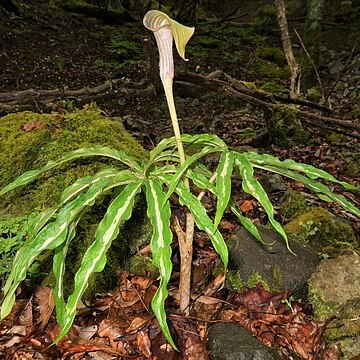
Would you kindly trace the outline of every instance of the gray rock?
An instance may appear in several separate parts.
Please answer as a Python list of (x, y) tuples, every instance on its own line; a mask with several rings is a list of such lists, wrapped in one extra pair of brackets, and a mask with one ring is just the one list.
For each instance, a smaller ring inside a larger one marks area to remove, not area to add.
[(331, 75), (338, 74), (344, 69), (344, 65), (341, 63), (337, 61), (335, 61), (328, 64), (328, 70)]
[(272, 360), (283, 359), (275, 349), (268, 348), (251, 335), (243, 328), (233, 323), (218, 323), (210, 328), (207, 345), (210, 352), (210, 360)]
[(332, 316), (348, 318), (357, 318), (360, 314), (360, 256), (354, 253), (350, 255), (344, 255), (334, 259), (323, 260), (311, 277), (309, 284), (310, 290), (309, 297), (312, 302), (315, 314), (321, 319), (324, 320)]
[(360, 274), (359, 270), (360, 266), (360, 256), (356, 254), (342, 255), (335, 259), (322, 260), (318, 267), (311, 277), (309, 284), (309, 299), (313, 307), (316, 317), (320, 320), (326, 320), (332, 317), (336, 317), (328, 324), (326, 334), (327, 338), (335, 343), (340, 343), (343, 354), (345, 359), (360, 358)]
[(229, 252), (229, 268), (240, 272), (243, 281), (246, 283), (255, 272), (261, 276), (267, 283), (272, 291), (277, 291), (288, 290), (299, 296), (304, 296), (307, 292), (307, 282), (312, 273), (320, 261), (316, 252), (307, 245), (302, 245), (294, 241), (289, 240), (291, 250), (297, 255), (292, 254), (287, 248), (284, 239), (277, 233), (262, 226), (258, 228), (263, 239), (268, 245), (265, 246), (261, 244), (243, 228), (234, 234), (229, 241), (230, 245)]

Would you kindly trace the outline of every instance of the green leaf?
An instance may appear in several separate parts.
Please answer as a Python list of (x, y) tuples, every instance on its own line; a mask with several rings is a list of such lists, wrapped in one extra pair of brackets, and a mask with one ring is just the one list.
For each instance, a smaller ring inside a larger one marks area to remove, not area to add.
[(0, 196), (20, 186), (26, 185), (27, 184), (35, 180), (39, 175), (43, 173), (41, 170), (34, 170), (26, 172), (20, 176), (14, 181), (3, 188), (0, 192)]
[(4, 287), (4, 297), (1, 309), (1, 319), (7, 316), (10, 312), (14, 303), (16, 290), (21, 281), (25, 279), (27, 270), (39, 254), (45, 250), (53, 250), (62, 244), (67, 238), (68, 230), (70, 225), (85, 208), (93, 205), (96, 199), (103, 191), (110, 181), (107, 179), (100, 179), (91, 185), (87, 192), (79, 195), (77, 198), (67, 204), (62, 208), (54, 221), (43, 227), (37, 235), (28, 239), (23, 246), (16, 254), (13, 263), (13, 268)]
[(69, 227), (66, 240), (59, 246), (55, 249), (55, 253), (53, 259), (53, 272), (55, 280), (54, 294), (54, 298), (56, 309), (57, 319), (61, 328), (63, 325), (62, 320), (65, 316), (65, 303), (63, 295), (63, 279), (65, 271), (65, 260), (68, 250), (70, 242), (72, 241), (76, 234), (76, 227), (81, 215), (79, 214), (77, 221), (72, 222)]
[(232, 199), (230, 202), (230, 208), (232, 211), (238, 218), (241, 223), (248, 232), (258, 240), (261, 244), (266, 245), (266, 244), (263, 240), (257, 228), (250, 219), (245, 216), (242, 215), (238, 210), (236, 204)]
[(234, 161), (234, 156), (233, 152), (227, 151), (222, 152), (218, 166), (216, 170), (217, 177), (216, 178), (216, 187), (217, 201), (216, 212), (214, 222), (214, 231), (216, 230), (222, 218), (226, 208), (229, 202), (231, 194), (231, 176), (233, 171)]
[(192, 169), (189, 169), (187, 175), (193, 182), (198, 188), (212, 192), (213, 194), (217, 196), (217, 191), (214, 184), (209, 181), (209, 178), (202, 173)]
[(333, 193), (326, 185), (319, 182), (315, 180), (310, 179), (302, 175), (290, 170), (274, 166), (254, 164), (255, 167), (277, 173), (300, 182), (305, 185), (317, 194), (320, 199), (327, 201), (332, 201), (336, 202), (340, 205), (346, 210), (350, 212), (359, 217), (360, 217), (360, 210), (349, 201), (343, 196), (338, 194)]
[(266, 212), (271, 223), (274, 228), (284, 239), (287, 247), (290, 252), (292, 252), (290, 248), (286, 233), (280, 223), (275, 220), (274, 215), (274, 209), (265, 191), (260, 183), (253, 175), (253, 168), (251, 164), (246, 157), (242, 154), (237, 154), (236, 161), (236, 169), (238, 169), (239, 174), (242, 179), (242, 187), (245, 192), (253, 196), (262, 206)]
[(28, 231), (29, 237), (35, 237), (36, 235), (43, 227), (52, 217), (58, 210), (58, 206), (54, 208), (49, 208), (44, 210), (35, 217), (33, 221), (29, 224), (29, 229)]
[(171, 137), (169, 138), (165, 138), (162, 140), (160, 142), (154, 149), (150, 151), (150, 158), (149, 162), (151, 163), (155, 160), (156, 160), (160, 153), (161, 154), (165, 149), (170, 148), (171, 148), (170, 152), (175, 152), (176, 148), (176, 141), (175, 137)]
[(108, 178), (116, 176), (123, 173), (126, 170), (121, 170), (114, 168), (108, 168), (98, 172), (92, 176), (88, 176), (81, 178), (77, 179), (73, 184), (69, 186), (63, 191), (59, 202), (61, 205), (66, 203), (88, 187), (100, 178)]
[(228, 148), (224, 141), (219, 138), (218, 136), (210, 134), (199, 134), (195, 135), (183, 134), (181, 137), (182, 142), (185, 144), (189, 145), (189, 148), (196, 147), (197, 149), (200, 145), (201, 147), (206, 146), (211, 146), (218, 149), (219, 151), (222, 150), (227, 150)]
[(345, 188), (351, 190), (355, 190), (358, 188), (346, 182), (337, 180), (334, 176), (323, 170), (317, 168), (311, 165), (299, 163), (293, 160), (289, 159), (282, 161), (275, 157), (267, 154), (259, 154), (252, 152), (242, 154), (252, 163), (255, 163), (259, 165), (267, 165), (274, 166), (291, 170), (303, 172), (311, 179), (323, 178), (323, 179), (340, 184)]
[(102, 271), (106, 263), (106, 253), (113, 241), (119, 233), (119, 228), (122, 222), (128, 220), (131, 216), (133, 206), (135, 197), (141, 189), (142, 180), (126, 185), (121, 193), (111, 202), (104, 217), (100, 223), (95, 235), (95, 240), (86, 251), (82, 259), (80, 267), (75, 276), (74, 283), (74, 292), (69, 296), (64, 312), (58, 315), (60, 325), (62, 325), (61, 330), (55, 342), (59, 341), (69, 330), (75, 318), (77, 305), (88, 285), (89, 278), (93, 273)]
[(91, 156), (102, 156), (112, 158), (121, 162), (138, 171), (141, 171), (141, 168), (139, 164), (125, 153), (122, 151), (101, 146), (95, 146), (90, 148), (83, 148), (70, 152), (69, 152), (57, 160), (48, 162), (43, 168), (37, 170), (33, 170), (26, 172), (19, 177), (11, 183), (4, 187), (0, 192), (0, 196), (16, 188), (30, 183), (36, 179), (37, 177), (50, 170), (66, 162), (79, 158)]
[(196, 224), (199, 229), (205, 231), (209, 237), (212, 243), (214, 248), (220, 256), (226, 270), (228, 263), (228, 250), (225, 242), (219, 230), (213, 231), (214, 225), (212, 221), (207, 214), (205, 209), (202, 204), (197, 197), (192, 194), (184, 185), (181, 180), (176, 187), (175, 191), (179, 196), (179, 200), (181, 205), (186, 206), (193, 215)]
[(199, 152), (198, 152), (191, 156), (187, 157), (184, 163), (180, 166), (179, 166), (177, 171), (173, 176), (171, 181), (168, 186), (168, 190), (167, 192), (166, 199), (168, 199), (174, 191), (179, 181), (184, 175), (185, 173), (192, 164), (200, 158), (207, 154), (211, 153), (215, 151), (212, 147), (208, 146), (206, 146)]
[(148, 180), (146, 183), (147, 213), (153, 228), (153, 232), (150, 244), (154, 264), (159, 268), (160, 276), (160, 283), (157, 291), (152, 301), (152, 308), (162, 331), (168, 342), (176, 349), (176, 347), (173, 341), (166, 321), (165, 302), (168, 294), (167, 287), (172, 271), (171, 251), (172, 233), (170, 226), (170, 219), (171, 215), (170, 204), (162, 190), (161, 182), (157, 180)]

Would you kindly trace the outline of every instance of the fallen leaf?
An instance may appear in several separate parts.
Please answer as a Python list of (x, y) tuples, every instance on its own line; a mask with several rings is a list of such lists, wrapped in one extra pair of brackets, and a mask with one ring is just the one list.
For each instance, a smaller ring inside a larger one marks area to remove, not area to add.
[(140, 330), (142, 331), (137, 332), (136, 336), (137, 342), (137, 344), (142, 353), (145, 357), (150, 358), (152, 354), (151, 351), (151, 342), (147, 331)]
[(36, 323), (40, 325), (40, 329), (37, 331), (42, 331), (47, 324), (53, 312), (55, 304), (52, 289), (44, 286), (40, 286), (35, 290), (34, 299), (37, 304), (38, 312), (39, 312)]
[(27, 132), (32, 131), (38, 130), (41, 126), (43, 123), (43, 121), (35, 121), (37, 122), (27, 123), (22, 125), (21, 128), (23, 130)]

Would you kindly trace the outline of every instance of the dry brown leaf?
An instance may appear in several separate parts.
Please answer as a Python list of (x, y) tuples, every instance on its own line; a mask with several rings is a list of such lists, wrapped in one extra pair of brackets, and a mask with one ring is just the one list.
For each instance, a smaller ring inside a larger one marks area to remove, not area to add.
[(144, 318), (140, 317), (138, 317), (134, 318), (131, 323), (129, 327), (124, 331), (127, 333), (131, 333), (135, 332), (139, 330), (149, 323), (151, 319), (151, 317), (150, 315)]
[(254, 208), (253, 200), (245, 200), (240, 204), (239, 209), (243, 212), (247, 212), (253, 210)]
[(52, 289), (44, 286), (40, 286), (35, 290), (34, 299), (37, 304), (39, 314), (37, 318), (36, 324), (40, 325), (39, 331), (43, 330), (47, 324), (51, 316), (54, 309), (55, 304)]
[(32, 131), (38, 130), (41, 126), (43, 123), (43, 121), (35, 121), (37, 122), (27, 123), (21, 126), (21, 129), (27, 132)]
[(150, 358), (152, 354), (151, 351), (151, 342), (147, 331), (142, 330), (138, 332), (137, 332), (136, 336), (137, 344), (142, 353), (145, 357)]

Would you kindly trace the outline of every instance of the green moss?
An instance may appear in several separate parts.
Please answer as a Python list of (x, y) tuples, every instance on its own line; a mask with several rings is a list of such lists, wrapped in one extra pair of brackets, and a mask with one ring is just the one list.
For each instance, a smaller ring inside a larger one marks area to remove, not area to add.
[(159, 272), (157, 267), (153, 264), (152, 260), (148, 256), (136, 255), (135, 255), (128, 260), (125, 266), (127, 270), (128, 270), (133, 274), (141, 276), (146, 276), (151, 277), (155, 279), (159, 276)]
[(299, 216), (293, 220), (284, 227), (287, 234), (295, 239), (309, 244), (320, 253), (333, 257), (341, 253), (345, 250), (353, 249), (357, 249), (358, 247), (355, 234), (351, 226), (337, 218), (327, 210), (320, 208), (314, 208)]
[(288, 93), (288, 89), (284, 88), (284, 87), (273, 82), (267, 82), (262, 85), (261, 84), (260, 90), (262, 90), (266, 92), (275, 93)]
[[(122, 150), (140, 162), (146, 159), (148, 154), (123, 128), (120, 123), (102, 115), (101, 110), (94, 105), (89, 105), (80, 110), (64, 114), (57, 113), (47, 114), (38, 114), (29, 112), (7, 115), (0, 120), (0, 160), (2, 164), (0, 171), (0, 187), (4, 186), (26, 171), (38, 168), (46, 164), (50, 160), (55, 160), (68, 151), (95, 145), (101, 145)], [(80, 177), (91, 175), (106, 167), (123, 167), (118, 162), (98, 157), (91, 157), (68, 163), (45, 174), (32, 184), (12, 192), (5, 196), (0, 198), (0, 213), (10, 218), (29, 214), (38, 209), (43, 209), (55, 205), (59, 199), (62, 191)], [(136, 242), (139, 238), (144, 242), (149, 239), (149, 229), (144, 202), (138, 201), (132, 217), (122, 228), (118, 239), (114, 241), (107, 255), (108, 261), (105, 270), (101, 273), (94, 276), (89, 284), (88, 297), (97, 292), (113, 288), (116, 284), (116, 271), (122, 266), (127, 255), (132, 249), (137, 247)], [(106, 210), (111, 198), (111, 191), (97, 200), (95, 206), (87, 213), (83, 214), (82, 219), (79, 223), (76, 237), (70, 245), (66, 263), (65, 293), (71, 292), (72, 284), (72, 279), (81, 262), (82, 256), (89, 245), (93, 242), (96, 229)], [(52, 281), (51, 270), (52, 252), (47, 252), (42, 254), (37, 262), (32, 266), (35, 273), (48, 274), (46, 280), (49, 285)]]
[(268, 61), (275, 63), (277, 66), (281, 67), (285, 67), (287, 64), (285, 55), (282, 49), (278, 48), (270, 47), (266, 47), (262, 49), (261, 49), (258, 54), (259, 58)]
[(285, 192), (284, 197), (280, 204), (280, 210), (281, 214), (285, 216), (286, 218), (293, 219), (294, 217), (299, 215), (304, 212), (308, 207), (305, 198), (302, 194), (297, 191), (290, 189)]
[(242, 276), (240, 271), (230, 270), (227, 275), (227, 279), (228, 285), (231, 289), (237, 290), (235, 291), (239, 292), (243, 291), (246, 288), (250, 288), (254, 287), (258, 284), (261, 283), (263, 286), (265, 290), (269, 291), (270, 288), (267, 282), (259, 273), (255, 272), (251, 274), (247, 281), (243, 280)]
[(288, 148), (294, 146), (307, 142), (309, 137), (308, 133), (302, 126), (301, 122), (298, 118), (296, 110), (285, 106), (279, 106), (275, 109), (272, 109), (267, 118), (267, 126), (271, 139), (272, 143), (279, 146), (284, 148)]
[(325, 301), (324, 296), (321, 291), (321, 290), (316, 287), (310, 282), (308, 285), (308, 298), (313, 307), (316, 319), (320, 320), (324, 320), (328, 319), (332, 316), (335, 316), (337, 313), (337, 303), (334, 301)]
[(315, 88), (311, 88), (307, 89), (307, 96), (308, 100), (312, 101), (313, 102), (319, 102), (321, 99), (321, 93)]
[[(112, 120), (102, 115), (100, 109), (93, 105), (88, 105), (84, 109), (64, 114), (55, 113), (49, 114), (38, 114), (30, 112), (25, 112), (8, 115), (0, 119), (0, 161), (2, 165), (0, 169), (0, 187), (5, 186), (26, 171), (38, 168), (46, 164), (50, 160), (54, 160), (69, 151), (84, 147), (89, 147), (96, 144), (115, 148), (126, 152), (140, 162), (147, 157), (147, 153), (123, 128), (120, 123)], [(66, 164), (43, 176), (35, 183), (31, 185), (0, 198), (0, 213), (11, 213), (15, 215), (21, 215), (31, 213), (37, 206), (42, 208), (53, 206), (58, 200), (63, 189), (72, 183), (79, 177), (93, 174), (107, 166), (119, 164), (104, 158), (89, 159), (81, 160)], [(33, 130), (23, 130), (32, 126)]]
[(248, 72), (253, 75), (268, 79), (288, 79), (290, 74), (287, 66), (285, 67), (280, 67), (276, 64), (275, 63), (258, 58), (256, 58), (253, 62), (248, 68)]
[(273, 286), (271, 290), (277, 292), (281, 291), (282, 287), (282, 274), (279, 265), (277, 265), (277, 264), (273, 266), (272, 270)]
[(244, 86), (251, 90), (257, 90), (257, 87), (255, 83), (253, 82), (244, 81), (240, 81)]

